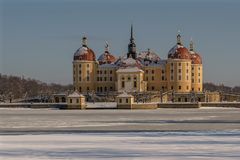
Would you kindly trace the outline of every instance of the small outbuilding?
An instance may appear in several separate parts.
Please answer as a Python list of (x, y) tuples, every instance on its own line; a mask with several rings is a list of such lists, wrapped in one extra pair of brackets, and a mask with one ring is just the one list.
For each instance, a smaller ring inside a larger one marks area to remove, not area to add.
[(67, 98), (67, 109), (84, 109), (86, 108), (85, 97), (85, 96), (81, 94), (77, 91), (72, 92), (74, 93), (68, 95)]
[(134, 96), (131, 95), (126, 93), (127, 92), (123, 92), (123, 93), (117, 96), (116, 98), (117, 104), (117, 108), (120, 109), (132, 109), (132, 105), (134, 102)]

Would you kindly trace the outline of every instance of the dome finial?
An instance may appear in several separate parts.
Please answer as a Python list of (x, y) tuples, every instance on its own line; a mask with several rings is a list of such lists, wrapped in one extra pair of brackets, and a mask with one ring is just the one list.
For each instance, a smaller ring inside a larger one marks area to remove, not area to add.
[(193, 41), (191, 36), (190, 42), (190, 46), (189, 50), (192, 51), (194, 51), (194, 46)]
[(83, 47), (87, 47), (87, 37), (85, 36), (83, 36), (82, 41), (82, 45)]
[(107, 41), (105, 41), (105, 52), (109, 52), (109, 45)]
[(177, 43), (178, 45), (182, 45), (181, 39), (180, 30), (178, 30), (177, 39)]

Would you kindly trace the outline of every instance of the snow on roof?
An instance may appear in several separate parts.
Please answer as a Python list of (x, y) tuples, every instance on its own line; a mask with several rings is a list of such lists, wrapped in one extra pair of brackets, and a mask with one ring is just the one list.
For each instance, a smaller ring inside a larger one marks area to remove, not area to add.
[(121, 98), (130, 97), (134, 97), (130, 94), (126, 94), (128, 93), (124, 92), (120, 94), (116, 97), (123, 97)]
[(123, 59), (123, 63), (125, 63), (127, 65), (133, 65), (137, 63), (136, 60), (130, 57), (128, 58), (124, 60)]
[(89, 53), (88, 52), (88, 48), (86, 47), (82, 47), (80, 48), (75, 52), (74, 56), (78, 56), (81, 55)]
[(120, 73), (125, 72), (145, 72), (137, 67), (128, 67), (126, 68), (119, 68), (117, 71), (117, 73), (122, 72)]
[(107, 64), (102, 64), (97, 67), (101, 68), (113, 68), (118, 67), (113, 63), (109, 64), (105, 63)]
[(184, 46), (182, 45), (177, 44), (171, 48), (168, 53), (169, 54), (174, 54), (178, 48), (184, 48)]
[(155, 52), (151, 51), (143, 51), (139, 53), (138, 58), (144, 59), (148, 59), (152, 61), (159, 61), (160, 59), (160, 58)]
[(83, 97), (84, 96), (77, 91), (72, 92), (74, 93), (68, 95), (68, 97), (73, 98)]

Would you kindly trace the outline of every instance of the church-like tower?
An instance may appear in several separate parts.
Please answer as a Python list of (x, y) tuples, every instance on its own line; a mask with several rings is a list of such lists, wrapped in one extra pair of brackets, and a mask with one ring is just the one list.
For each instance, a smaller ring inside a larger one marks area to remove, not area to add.
[(136, 59), (137, 55), (136, 50), (136, 45), (134, 41), (133, 34), (133, 25), (131, 25), (131, 32), (130, 43), (128, 45), (128, 50), (127, 57), (129, 58), (130, 57), (134, 59)]

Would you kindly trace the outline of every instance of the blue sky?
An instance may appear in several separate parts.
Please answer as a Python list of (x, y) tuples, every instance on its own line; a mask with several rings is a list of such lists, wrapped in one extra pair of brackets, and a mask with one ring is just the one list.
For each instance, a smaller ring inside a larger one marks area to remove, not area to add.
[(188, 47), (191, 36), (195, 43), (195, 49), (203, 56), (204, 72), (204, 82), (224, 83), (231, 86), (240, 85), (240, 0), (118, 0), (20, 0), (0, 0), (0, 72), (9, 75), (16, 75), (34, 78), (46, 82), (52, 82), (64, 84), (72, 83), (72, 64), (73, 54), (80, 46), (82, 35), (88, 36), (88, 46), (93, 49), (98, 57), (104, 50), (104, 44), (107, 40), (110, 46), (110, 50), (114, 55), (119, 56), (127, 52), (127, 45), (129, 41), (130, 26), (132, 22), (134, 26), (134, 34), (137, 46), (137, 50), (140, 51), (150, 48), (158, 53), (161, 58), (165, 59), (169, 50), (176, 42), (176, 35), (178, 30), (181, 30), (184, 45)]

